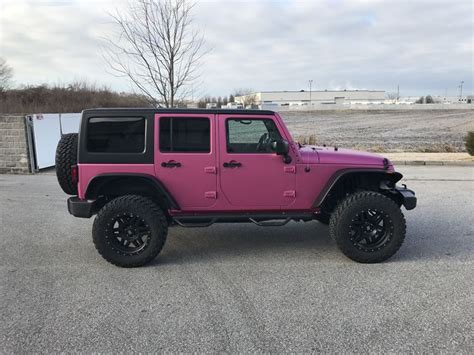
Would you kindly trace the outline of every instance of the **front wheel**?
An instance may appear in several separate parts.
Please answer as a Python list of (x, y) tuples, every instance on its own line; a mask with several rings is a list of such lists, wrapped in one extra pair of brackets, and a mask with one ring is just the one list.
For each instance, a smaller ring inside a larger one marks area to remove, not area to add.
[(355, 261), (363, 263), (373, 263), (385, 261), (395, 254), (401, 246), (404, 240), (406, 232), (406, 224), (405, 219), (399, 207), (394, 201), (379, 193), (367, 191), (353, 194), (341, 201), (331, 216), (329, 227), (331, 236), (336, 242), (339, 248), (346, 256)]
[(125, 195), (117, 198), (108, 203), (99, 211), (93, 225), (93, 241), (97, 250), (108, 262), (121, 267), (138, 267), (146, 264), (155, 258), (161, 250), (166, 240), (168, 229), (168, 223), (162, 210), (153, 202), (149, 199), (141, 196), (131, 195)]

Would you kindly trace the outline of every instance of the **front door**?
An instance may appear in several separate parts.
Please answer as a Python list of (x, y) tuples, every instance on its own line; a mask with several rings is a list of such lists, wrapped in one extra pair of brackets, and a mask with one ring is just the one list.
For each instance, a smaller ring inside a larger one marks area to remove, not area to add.
[(295, 201), (295, 163), (285, 164), (282, 158), (275, 153), (272, 148), (272, 142), (286, 137), (282, 137), (282, 130), (273, 116), (253, 116), (240, 114), (238, 115), (222, 115), (218, 116), (219, 130), (219, 154), (220, 187), (225, 197), (230, 204), (238, 208), (257, 209), (279, 209), (283, 206), (287, 206)]
[(216, 203), (217, 195), (216, 189), (217, 185), (217, 175), (215, 141), (215, 114), (171, 114), (155, 114), (155, 143), (155, 172), (157, 177), (166, 187), (182, 209), (191, 209), (209, 207)]

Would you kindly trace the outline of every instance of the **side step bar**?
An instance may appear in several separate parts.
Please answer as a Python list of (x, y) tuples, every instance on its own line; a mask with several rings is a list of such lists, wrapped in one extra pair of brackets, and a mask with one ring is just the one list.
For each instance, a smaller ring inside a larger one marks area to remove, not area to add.
[[(173, 218), (173, 221), (177, 224), (182, 227), (192, 228), (199, 227), (206, 227), (210, 226), (216, 222), (216, 219), (214, 218), (207, 222), (198, 223), (200, 222), (195, 222), (189, 221), (191, 222), (186, 222), (176, 218)], [(188, 218), (184, 217), (183, 219), (185, 220)]]
[(286, 218), (285, 220), (281, 221), (273, 221), (275, 222), (269, 221), (260, 221), (262, 222), (257, 221), (253, 218), (249, 218), (250, 221), (255, 224), (259, 226), (264, 226), (262, 227), (269, 226), (282, 226), (287, 224), (291, 219), (292, 218)]
[(234, 215), (230, 214), (212, 215), (183, 215), (172, 217), (173, 222), (182, 227), (194, 228), (197, 227), (208, 227), (215, 223), (246, 223), (250, 222), (262, 227), (273, 226), (281, 226), (285, 225), (292, 220), (297, 221), (308, 221), (313, 220), (315, 215), (311, 212), (306, 212), (304, 213), (297, 213), (293, 214), (289, 213), (271, 214), (244, 214)]

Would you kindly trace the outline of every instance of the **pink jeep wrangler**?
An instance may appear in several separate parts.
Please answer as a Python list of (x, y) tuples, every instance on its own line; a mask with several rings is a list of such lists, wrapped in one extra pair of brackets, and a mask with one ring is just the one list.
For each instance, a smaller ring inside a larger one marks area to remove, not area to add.
[(384, 261), (396, 253), (404, 240), (406, 229), (405, 219), (400, 209), (402, 205), (408, 210), (416, 208), (415, 192), (395, 185), (402, 178), (388, 159), (372, 154), (329, 147), (302, 146), (294, 142), (281, 117), (272, 111), (245, 110), (119, 109), (91, 109), (83, 112), (80, 134), (65, 134), (57, 146), (56, 163), (58, 181), (64, 191), (73, 196), (68, 199), (68, 210), (74, 216), (88, 218), (97, 213), (92, 230), (94, 245), (106, 260), (118, 266), (133, 267), (144, 265), (155, 258), (165, 243), (169, 226), (202, 227), (221, 222), (252, 222), (259, 226), (281, 226), (291, 221), (318, 221), (329, 225), (329, 233), (346, 256), (358, 262), (371, 263)]

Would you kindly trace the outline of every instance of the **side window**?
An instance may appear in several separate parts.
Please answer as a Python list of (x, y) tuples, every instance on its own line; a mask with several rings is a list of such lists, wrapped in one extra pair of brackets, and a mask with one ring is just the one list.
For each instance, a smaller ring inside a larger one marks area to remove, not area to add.
[(171, 118), (165, 117), (159, 119), (159, 144), (161, 152), (176, 152), (199, 153), (206, 153), (210, 152), (210, 120), (207, 118)]
[(87, 127), (87, 151), (95, 153), (143, 153), (145, 150), (145, 133), (146, 127), (145, 118), (141, 117), (93, 117), (88, 120)]
[(274, 142), (282, 139), (274, 121), (270, 119), (228, 119), (226, 123), (227, 133), (227, 153), (273, 153), (272, 144)]

